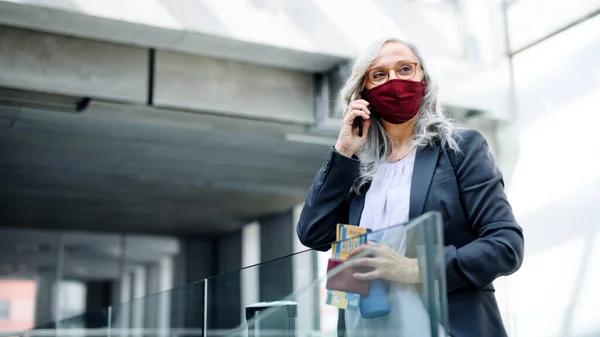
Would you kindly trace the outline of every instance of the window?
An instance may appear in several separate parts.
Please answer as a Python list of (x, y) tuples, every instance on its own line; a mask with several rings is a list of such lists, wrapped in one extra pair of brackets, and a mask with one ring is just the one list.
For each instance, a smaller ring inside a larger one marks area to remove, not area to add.
[(0, 320), (8, 320), (10, 317), (10, 303), (9, 301), (4, 299), (0, 299)]

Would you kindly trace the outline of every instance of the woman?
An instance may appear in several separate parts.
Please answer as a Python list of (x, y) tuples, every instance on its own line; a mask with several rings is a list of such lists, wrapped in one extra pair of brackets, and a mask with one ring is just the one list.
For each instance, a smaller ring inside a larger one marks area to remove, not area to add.
[[(429, 211), (440, 211), (444, 219), (444, 249), (451, 336), (506, 336), (494, 294), (493, 281), (500, 276), (514, 273), (522, 264), (524, 245), (522, 230), (516, 222), (505, 193), (502, 175), (496, 166), (483, 136), (476, 130), (456, 130), (441, 110), (437, 96), (437, 89), (419, 52), (414, 46), (396, 39), (387, 39), (373, 44), (357, 60), (341, 94), (346, 107), (338, 139), (310, 188), (297, 228), (297, 233), (303, 245), (325, 251), (335, 239), (335, 225), (341, 223), (364, 226), (376, 230), (407, 221)], [(396, 283), (415, 284), (421, 282), (417, 261), (381, 247), (375, 250), (375, 256), (360, 261), (375, 268), (372, 272), (354, 275), (358, 279), (369, 280), (380, 278)], [(339, 330), (345, 330), (344, 315), (340, 314)], [(362, 137), (359, 131), (362, 118)]]

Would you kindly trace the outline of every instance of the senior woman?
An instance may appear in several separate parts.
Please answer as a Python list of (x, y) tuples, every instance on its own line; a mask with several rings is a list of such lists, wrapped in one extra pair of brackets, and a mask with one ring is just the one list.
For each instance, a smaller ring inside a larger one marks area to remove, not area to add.
[[(513, 273), (521, 266), (524, 248), (523, 233), (515, 219), (505, 193), (502, 174), (496, 166), (485, 139), (477, 130), (456, 129), (440, 108), (436, 87), (420, 53), (415, 46), (397, 39), (387, 39), (375, 42), (360, 55), (340, 95), (346, 106), (338, 139), (308, 192), (297, 228), (299, 239), (306, 246), (325, 251), (336, 238), (336, 223), (347, 223), (377, 230), (408, 221), (428, 211), (440, 211), (444, 221), (444, 250), (450, 329), (451, 336), (506, 336), (496, 300), (492, 283), (496, 278)], [(419, 266), (416, 260), (401, 255), (389, 249), (380, 249), (368, 262), (375, 270), (354, 276), (364, 280), (379, 278), (395, 283), (415, 284), (420, 282)], [(338, 327), (341, 333), (345, 330), (344, 314), (341, 310)], [(359, 136), (358, 117), (363, 119), (363, 135)]]

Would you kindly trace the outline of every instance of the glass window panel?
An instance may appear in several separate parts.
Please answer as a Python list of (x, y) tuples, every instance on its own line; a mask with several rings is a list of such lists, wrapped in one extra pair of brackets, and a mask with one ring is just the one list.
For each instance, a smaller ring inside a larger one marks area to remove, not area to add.
[(520, 0), (509, 5), (508, 12), (508, 19), (509, 33), (511, 44), (511, 50), (517, 50), (561, 28), (591, 13), (600, 9), (600, 0)]
[(600, 140), (594, 131), (600, 119), (600, 16), (596, 16), (516, 55), (514, 59), (517, 102), (517, 118), (515, 122), (518, 132), (519, 153), (509, 191), (509, 196), (517, 217), (526, 234), (527, 247), (523, 267), (515, 275), (506, 279), (504, 316), (510, 324), (509, 335), (530, 336), (576, 336), (597, 335), (600, 330), (597, 307), (600, 293), (597, 289), (600, 272), (598, 265), (600, 248), (599, 232), (600, 216), (596, 209), (600, 202), (600, 166), (595, 155), (600, 147)]

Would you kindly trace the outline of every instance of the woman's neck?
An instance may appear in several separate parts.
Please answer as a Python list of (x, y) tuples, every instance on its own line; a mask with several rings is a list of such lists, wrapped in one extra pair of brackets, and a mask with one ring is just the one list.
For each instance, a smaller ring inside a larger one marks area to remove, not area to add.
[(393, 124), (383, 121), (384, 128), (386, 132), (392, 141), (390, 145), (392, 153), (399, 152), (407, 151), (410, 147), (414, 134), (414, 119), (402, 124)]

